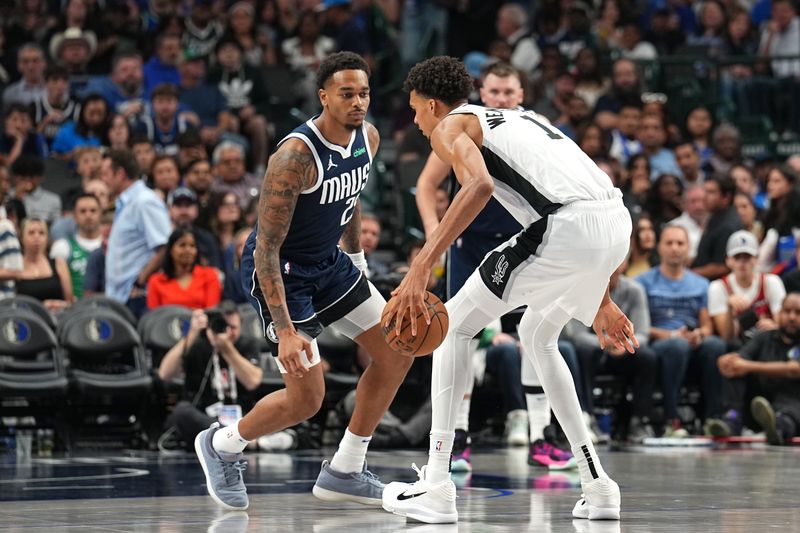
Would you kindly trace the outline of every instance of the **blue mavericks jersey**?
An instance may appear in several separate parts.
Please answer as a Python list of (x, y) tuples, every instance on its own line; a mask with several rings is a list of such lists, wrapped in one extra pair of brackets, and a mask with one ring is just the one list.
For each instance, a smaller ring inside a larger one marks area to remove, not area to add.
[(500, 238), (504, 241), (522, 230), (522, 226), (496, 199), (492, 197), (484, 208), (467, 228), (464, 233), (478, 234)]
[(346, 225), (351, 219), (360, 194), (366, 186), (372, 161), (372, 156), (365, 124), (353, 131), (348, 147), (344, 147), (333, 144), (326, 140), (313, 122), (315, 117), (298, 127), (284, 138), (281, 143), (291, 138), (300, 139), (308, 146), (316, 161), (318, 179), (313, 187), (303, 192), (298, 199), (289, 229), (280, 252), (281, 259), (303, 263), (315, 263), (330, 257), (335, 252)]

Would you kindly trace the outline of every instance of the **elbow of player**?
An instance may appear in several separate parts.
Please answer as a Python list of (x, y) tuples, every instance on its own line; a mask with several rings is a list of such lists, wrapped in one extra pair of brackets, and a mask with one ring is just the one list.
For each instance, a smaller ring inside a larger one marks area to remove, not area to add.
[(494, 184), (490, 178), (481, 178), (476, 180), (475, 189), (475, 194), (480, 197), (488, 200), (492, 195), (495, 189)]

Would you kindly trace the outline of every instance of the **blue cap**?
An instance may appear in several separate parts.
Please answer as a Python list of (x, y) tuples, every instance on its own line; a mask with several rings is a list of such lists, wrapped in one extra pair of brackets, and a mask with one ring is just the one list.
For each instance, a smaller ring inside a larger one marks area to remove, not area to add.
[(464, 57), (463, 62), (469, 74), (472, 78), (479, 78), (481, 73), (481, 69), (489, 62), (491, 58), (483, 52), (474, 51), (467, 53)]
[(195, 193), (190, 189), (186, 187), (178, 187), (169, 194), (168, 199), (168, 205), (171, 206), (178, 202), (185, 201), (183, 202), (197, 203), (197, 197)]

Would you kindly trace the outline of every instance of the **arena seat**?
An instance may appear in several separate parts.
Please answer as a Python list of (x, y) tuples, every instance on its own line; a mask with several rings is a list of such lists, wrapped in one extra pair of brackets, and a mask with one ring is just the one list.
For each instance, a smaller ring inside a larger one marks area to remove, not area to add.
[(137, 318), (129, 308), (123, 303), (117, 300), (101, 295), (94, 295), (79, 300), (73, 304), (72, 308), (78, 310), (86, 307), (103, 308), (112, 310), (122, 317), (135, 327), (137, 323)]
[(157, 308), (145, 314), (139, 321), (138, 329), (146, 354), (146, 358), (153, 368), (158, 368), (162, 358), (179, 340), (185, 336), (189, 329), (192, 312), (189, 308), (177, 305), (169, 305)]
[(15, 297), (0, 300), (0, 309), (9, 308), (30, 311), (39, 317), (51, 330), (55, 331), (56, 327), (56, 321), (51, 313), (47, 309), (40, 300), (26, 295), (16, 295)]

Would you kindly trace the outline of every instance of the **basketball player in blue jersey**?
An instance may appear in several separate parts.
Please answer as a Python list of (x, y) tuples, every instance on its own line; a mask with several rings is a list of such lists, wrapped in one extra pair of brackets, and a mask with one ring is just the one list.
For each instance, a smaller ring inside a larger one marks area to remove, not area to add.
[[(447, 298), (451, 300), (489, 252), (521, 231), (522, 227), (496, 200), (490, 199), (486, 206), (448, 250), (447, 265)], [(517, 405), (509, 414), (509, 425), (512, 429), (517, 422), (511, 417), (527, 414), (522, 409), (527, 408), (529, 434), (509, 430), (508, 444), (523, 445), (530, 443), (528, 460), (530, 464), (559, 470), (574, 468), (576, 462), (571, 452), (558, 449), (544, 439), (544, 429), (550, 422), (550, 407), (534, 369), (527, 359), (522, 360), (520, 376), (527, 406)], [(484, 106), (500, 109), (520, 109), (524, 95), (520, 73), (512, 65), (500, 62), (492, 64), (481, 71), (480, 97)], [(432, 152), (418, 179), (416, 200), (426, 237), (430, 238), (439, 223), (436, 210), (435, 191), (451, 173), (451, 168)], [(470, 405), (474, 379), (471, 372), (467, 379), (467, 388), (457, 415), (451, 472), (468, 472), (472, 470), (468, 429)], [(492, 342), (516, 342), (515, 338), (498, 334)], [(467, 353), (472, 354), (478, 343), (475, 339)], [(519, 373), (519, 367), (505, 371)], [(520, 398), (512, 401), (519, 403), (524, 400)]]
[(206, 476), (208, 491), (214, 500), (227, 509), (241, 510), (249, 507), (243, 476), (242, 452), (249, 441), (307, 420), (319, 410), (326, 392), (316, 338), (328, 324), (354, 340), (370, 354), (373, 360), (361, 377), (357, 389), (355, 411), (332, 462), (324, 461), (312, 493), (321, 500), (351, 502), (380, 507), (383, 484), (366, 469), (365, 456), (371, 436), (414, 360), (394, 353), (386, 344), (379, 323), (385, 301), (365, 277), (366, 261), (359, 244), (360, 230), (359, 194), (367, 184), (371, 162), (380, 140), (376, 128), (364, 120), (370, 100), (369, 67), (359, 55), (343, 51), (325, 58), (316, 75), (323, 112), (300, 126), (282, 140), (269, 162), (261, 193), (258, 222), (245, 247), (241, 268), (243, 285), (261, 315), (267, 340), (271, 343), (286, 387), (263, 398), (248, 414), (232, 425), (220, 429), (217, 424), (197, 435), (195, 449)]
[[(573, 381), (557, 345), (558, 334), (572, 317), (594, 327), (602, 347), (610, 342), (632, 353), (638, 344), (630, 321), (610, 299), (608, 289), (610, 276), (627, 255), (632, 224), (618, 189), (576, 144), (528, 111), (485, 108), (466, 104), (472, 83), (462, 63), (453, 58), (438, 56), (416, 65), (405, 80), (416, 122), (440, 159), (453, 167), (461, 187), (440, 223), (415, 260), (387, 306), (384, 325), (396, 321), (398, 331), (405, 315), (429, 312), (424, 305), (425, 285), (431, 270), (446, 249), (476, 217), (493, 195), (525, 229), (490, 253), (447, 306), (450, 323), (446, 338), (433, 355), (432, 396), (432, 425), (428, 464), (418, 471), (419, 480), (412, 484), (391, 482), (383, 492), (383, 507), (391, 512), (429, 523), (456, 523), (455, 487), (448, 472), (458, 405), (465, 392), (468, 360), (464, 357), (470, 339), (492, 320), (522, 305), (528, 305), (519, 326), (521, 342), (576, 456), (584, 494), (573, 509), (573, 517), (593, 519), (620, 519), (620, 495), (618, 485), (604, 472), (583, 421)], [(416, 334), (416, 321), (411, 321), (412, 334)]]

